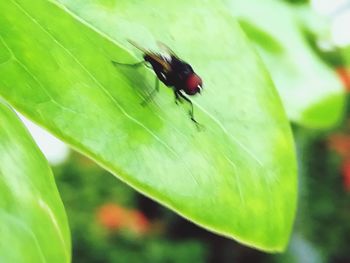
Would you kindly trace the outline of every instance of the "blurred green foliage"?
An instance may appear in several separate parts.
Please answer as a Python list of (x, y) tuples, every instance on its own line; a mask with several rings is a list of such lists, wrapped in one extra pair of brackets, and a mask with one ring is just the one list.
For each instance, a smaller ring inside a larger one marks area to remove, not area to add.
[[(174, 262), (205, 262), (206, 255), (208, 254), (205, 242), (191, 238), (179, 240), (173, 240), (166, 237), (162, 225), (170, 222), (163, 222), (166, 218), (175, 217), (172, 213), (139, 194), (131, 188), (118, 180), (109, 173), (103, 170), (91, 161), (80, 155), (73, 153), (69, 161), (64, 164), (54, 168), (58, 187), (66, 207), (72, 233), (73, 251), (73, 262), (82, 263), (113, 262), (148, 262), (153, 263)], [(98, 211), (103, 205), (111, 203), (126, 208), (144, 209), (145, 213), (154, 226), (146, 234), (137, 234), (127, 230), (111, 230), (98, 221)], [(140, 207), (141, 203), (151, 203), (151, 205)]]
[(302, 207), (300, 211), (301, 217), (297, 224), (297, 229), (304, 234), (305, 238), (314, 244), (318, 248), (324, 259), (328, 259), (328, 262), (350, 262), (350, 257), (348, 249), (350, 242), (350, 211), (349, 207), (350, 201), (350, 196), (344, 187), (342, 169), (342, 159), (328, 148), (327, 137), (315, 140), (304, 149), (304, 163), (305, 170), (303, 175), (303, 200), (301, 204)]

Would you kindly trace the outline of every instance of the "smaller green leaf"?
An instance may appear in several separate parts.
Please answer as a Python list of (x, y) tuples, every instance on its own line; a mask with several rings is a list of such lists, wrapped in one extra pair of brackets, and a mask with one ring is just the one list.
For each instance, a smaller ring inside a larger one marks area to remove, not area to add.
[(313, 32), (323, 30), (323, 23), (318, 23), (317, 19), (313, 19), (314, 15), (310, 9), (306, 10), (305, 6), (296, 8), (289, 4), (281, 1), (273, 0), (260, 1), (254, 0), (241, 1), (229, 0), (232, 13), (240, 22), (241, 27), (256, 46), (258, 51), (269, 70), (283, 101), (284, 106), (287, 112), (289, 119), (301, 125), (312, 128), (329, 128), (339, 123), (342, 116), (344, 103), (344, 92), (340, 81), (333, 70), (318, 56), (305, 35), (306, 29)]
[(70, 241), (68, 225), (66, 215), (55, 184), (52, 173), (47, 162), (23, 125), (11, 109), (0, 101), (0, 262), (13, 263), (70, 262)]
[(343, 48), (342, 47), (341, 53), (343, 57), (345, 63), (347, 67), (350, 67), (350, 45), (348, 46), (347, 46)]

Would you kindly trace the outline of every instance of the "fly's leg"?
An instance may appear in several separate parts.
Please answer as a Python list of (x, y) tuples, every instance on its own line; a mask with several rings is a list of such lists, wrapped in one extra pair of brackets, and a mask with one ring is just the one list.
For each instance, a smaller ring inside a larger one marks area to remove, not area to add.
[(195, 120), (194, 115), (194, 109), (192, 101), (188, 98), (182, 93), (180, 91), (176, 91), (178, 92), (175, 92), (176, 100), (180, 101), (181, 103), (181, 99), (183, 99), (190, 104), (191, 108), (189, 112), (189, 113), (191, 119), (195, 124), (200, 131), (203, 127), (202, 125)]
[(182, 103), (182, 99), (180, 98), (179, 93), (178, 91), (174, 90), (175, 102), (178, 106), (179, 102)]
[(129, 67), (136, 68), (143, 65), (148, 65), (145, 63), (147, 62), (143, 60), (143, 61), (132, 64), (120, 63), (121, 62), (111, 61), (113, 65), (117, 67), (118, 66), (125, 66)]
[(117, 61), (112, 61), (112, 64), (117, 67), (118, 66), (125, 66), (134, 68), (138, 68), (138, 67), (143, 65), (151, 69), (152, 69), (152, 66), (146, 61), (145, 60), (135, 63), (131, 64), (116, 62)]
[(142, 106), (146, 106), (149, 102), (154, 96), (156, 92), (159, 92), (159, 81), (158, 77), (156, 77), (155, 82), (155, 87), (147, 96), (141, 103)]

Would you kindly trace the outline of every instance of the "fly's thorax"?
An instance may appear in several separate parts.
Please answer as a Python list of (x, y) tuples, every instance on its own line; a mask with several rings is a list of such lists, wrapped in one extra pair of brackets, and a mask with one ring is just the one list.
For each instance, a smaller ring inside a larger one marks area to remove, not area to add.
[(188, 77), (189, 76), (194, 73), (194, 72), (191, 66), (187, 63), (178, 59), (179, 58), (173, 58), (171, 63), (172, 71), (179, 84), (184, 82)]
[(150, 63), (155, 71), (159, 71), (168, 72), (171, 70), (171, 64), (162, 56), (158, 54), (154, 53), (147, 53), (145, 54), (144, 55), (144, 59), (145, 61)]

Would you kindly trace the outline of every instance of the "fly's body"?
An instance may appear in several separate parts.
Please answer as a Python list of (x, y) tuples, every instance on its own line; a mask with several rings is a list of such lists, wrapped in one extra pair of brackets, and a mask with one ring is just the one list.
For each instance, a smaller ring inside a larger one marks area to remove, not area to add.
[[(202, 79), (197, 75), (189, 64), (182, 60), (169, 48), (163, 44), (159, 45), (168, 53), (164, 55), (156, 53), (147, 50), (130, 41), (130, 43), (143, 52), (144, 61), (134, 64), (127, 64), (130, 66), (138, 66), (146, 63), (151, 66), (157, 77), (157, 80), (155, 90), (150, 93), (143, 103), (147, 103), (159, 89), (159, 80), (168, 87), (173, 89), (175, 97), (175, 102), (184, 100), (191, 104), (191, 109), (189, 113), (192, 121), (198, 125), (198, 122), (194, 119), (193, 112), (193, 105), (190, 99), (186, 95), (192, 96), (201, 92), (202, 86)], [(112, 62), (116, 65), (127, 65), (116, 62)]]

